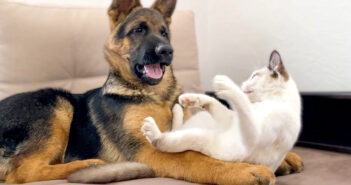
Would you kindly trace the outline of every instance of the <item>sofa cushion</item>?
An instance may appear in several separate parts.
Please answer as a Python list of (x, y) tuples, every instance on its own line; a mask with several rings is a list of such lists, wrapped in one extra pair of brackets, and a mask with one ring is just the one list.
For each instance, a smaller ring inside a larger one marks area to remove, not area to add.
[[(77, 0), (73, 1), (63, 0), (46, 1), (42, 0), (2, 0), (0, 6), (0, 99), (16, 93), (47, 87), (55, 87), (64, 88), (76, 93), (81, 93), (92, 88), (99, 87), (104, 83), (108, 70), (108, 66), (103, 57), (103, 45), (109, 33), (108, 19), (106, 11), (110, 0)], [(192, 11), (181, 11), (175, 13), (171, 26), (172, 34), (172, 42), (175, 49), (174, 67), (177, 78), (187, 92), (202, 92), (198, 71), (197, 50), (194, 26), (194, 17)]]

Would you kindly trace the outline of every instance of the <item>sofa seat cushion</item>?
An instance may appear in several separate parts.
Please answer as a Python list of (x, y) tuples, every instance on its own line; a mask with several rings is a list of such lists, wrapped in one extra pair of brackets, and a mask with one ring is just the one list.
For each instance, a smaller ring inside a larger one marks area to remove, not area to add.
[[(193, 183), (167, 178), (147, 178), (145, 179), (141, 179), (126, 181), (120, 182), (108, 183), (108, 185), (196, 185)], [(69, 183), (65, 180), (56, 180), (52, 181), (46, 181), (40, 182), (28, 183), (25, 185), (88, 185), (90, 184), (85, 184)], [(5, 185), (5, 183), (1, 183), (0, 181), (0, 185)]]

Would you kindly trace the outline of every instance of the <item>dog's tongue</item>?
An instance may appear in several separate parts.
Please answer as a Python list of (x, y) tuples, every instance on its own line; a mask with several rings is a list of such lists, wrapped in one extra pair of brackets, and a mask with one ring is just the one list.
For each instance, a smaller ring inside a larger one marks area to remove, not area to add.
[(163, 74), (162, 70), (160, 66), (160, 63), (155, 64), (145, 65), (144, 68), (146, 73), (150, 78), (157, 79), (161, 78)]

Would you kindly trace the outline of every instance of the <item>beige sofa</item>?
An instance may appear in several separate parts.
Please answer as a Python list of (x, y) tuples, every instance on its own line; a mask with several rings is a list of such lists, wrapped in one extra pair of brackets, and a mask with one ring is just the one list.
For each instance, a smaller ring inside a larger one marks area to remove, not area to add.
[[(47, 87), (57, 87), (64, 88), (76, 93), (80, 93), (102, 85), (107, 77), (108, 66), (103, 57), (103, 45), (109, 33), (108, 19), (106, 13), (108, 1), (80, 0), (71, 1), (61, 0), (50, 1), (42, 0), (1, 0), (0, 6), (0, 100), (15, 93)], [(172, 32), (172, 43), (175, 50), (174, 67), (177, 78), (186, 91), (201, 92), (202, 90), (198, 72), (197, 49), (194, 27), (194, 20), (192, 11), (175, 12), (171, 26)]]
[[(93, 88), (101, 86), (105, 81), (108, 67), (103, 57), (102, 47), (109, 32), (106, 11), (109, 1), (110, 0), (0, 0), (0, 100), (15, 93), (47, 87), (57, 87), (64, 88), (76, 93), (80, 93)], [(333, 184), (344, 185), (351, 184), (347, 174), (350, 174), (351, 156), (302, 148), (296, 148), (295, 151), (301, 155), (305, 162), (306, 170), (302, 173), (277, 178), (277, 185), (306, 185), (310, 184), (327, 185)], [(174, 67), (176, 75), (180, 83), (184, 85), (184, 89), (189, 92), (202, 92), (197, 63), (197, 50), (194, 26), (194, 15), (188, 10), (175, 13), (171, 27), (172, 31), (172, 40), (175, 51)], [(164, 178), (144, 179), (115, 183), (119, 185), (160, 184), (175, 185), (192, 184), (182, 181)], [(30, 183), (36, 185), (69, 184), (64, 180)]]

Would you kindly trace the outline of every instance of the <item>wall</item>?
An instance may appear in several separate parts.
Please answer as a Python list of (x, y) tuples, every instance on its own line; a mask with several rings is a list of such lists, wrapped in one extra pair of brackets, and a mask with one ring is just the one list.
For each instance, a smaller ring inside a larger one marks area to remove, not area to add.
[[(239, 83), (246, 79), (253, 70), (266, 65), (268, 61), (268, 56), (273, 49), (277, 49), (281, 54), (286, 66), (297, 82), (300, 90), (304, 92), (313, 91), (331, 91), (335, 92), (346, 91), (351, 91), (351, 64), (350, 60), (351, 56), (351, 0), (338, 0), (334, 1), (324, 0), (245, 0), (178, 0), (177, 9), (189, 9), (195, 11), (197, 36), (199, 51), (199, 58), (202, 84), (206, 90), (212, 90), (211, 80), (215, 74), (226, 74)], [(109, 6), (110, 0), (89, 0), (86, 4)], [(141, 0), (145, 6), (150, 6), (155, 0)], [(28, 0), (42, 3), (46, 0)], [(79, 0), (61, 0), (74, 3)]]
[[(351, 91), (351, 45), (351, 1), (345, 0), (330, 1), (320, 0), (299, 1), (295, 0), (253, 0), (249, 1), (245, 0), (178, 0), (178, 9), (192, 9), (195, 13), (196, 17), (201, 75), (202, 83), (206, 90), (211, 90), (211, 79), (216, 74), (226, 74), (239, 83), (248, 77), (252, 70), (266, 65), (270, 52), (276, 48), (281, 54), (288, 69), (297, 82), (301, 91)], [(151, 4), (152, 0), (141, 1), (146, 5)]]

